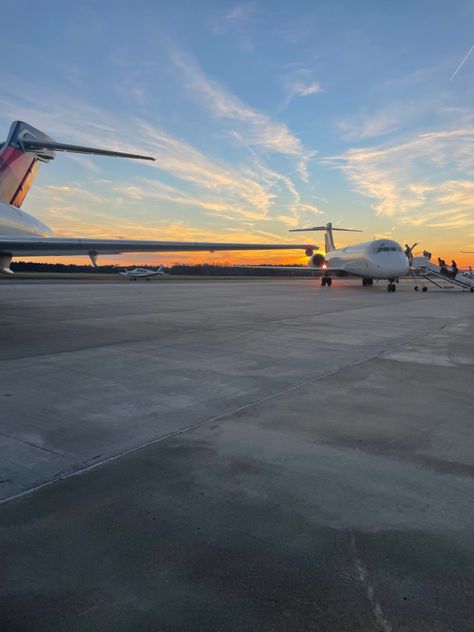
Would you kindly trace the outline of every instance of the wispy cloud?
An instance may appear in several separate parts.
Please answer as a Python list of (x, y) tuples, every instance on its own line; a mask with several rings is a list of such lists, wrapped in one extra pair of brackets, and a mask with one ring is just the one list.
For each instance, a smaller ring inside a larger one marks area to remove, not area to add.
[(405, 120), (409, 113), (406, 109), (394, 108), (389, 106), (384, 110), (371, 115), (363, 114), (354, 117), (341, 120), (336, 123), (336, 128), (343, 139), (349, 141), (370, 139), (386, 135), (399, 129), (401, 123)]
[(234, 169), (228, 168), (206, 156), (197, 149), (157, 128), (142, 121), (138, 125), (140, 132), (140, 138), (146, 139), (147, 144), (157, 158), (155, 166), (160, 169), (192, 184), (196, 187), (222, 195), (227, 195), (234, 199), (239, 198), (264, 215), (268, 209), (273, 196), (266, 188), (254, 178), (248, 177)]
[(306, 97), (325, 92), (318, 81), (314, 77), (314, 72), (300, 64), (289, 64), (286, 68), (281, 79), (285, 93), (286, 93), (284, 101), (280, 111), (287, 107), (293, 99), (300, 97)]
[(290, 131), (285, 123), (272, 120), (269, 116), (246, 104), (235, 95), (228, 91), (217, 82), (207, 77), (195, 61), (181, 51), (175, 51), (172, 55), (172, 60), (175, 66), (180, 72), (186, 88), (193, 97), (199, 99), (200, 103), (215, 117), (230, 120), (240, 125), (233, 133), (233, 138), (259, 151), (264, 152), (276, 153), (295, 158), (300, 175), (304, 178), (308, 177), (307, 169), (308, 161), (314, 156), (316, 152), (305, 147), (300, 139)]
[(240, 49), (246, 52), (252, 52), (255, 48), (251, 35), (251, 22), (257, 12), (257, 5), (253, 2), (246, 2), (234, 6), (230, 9), (219, 15), (214, 15), (210, 20), (210, 30), (213, 35), (230, 36), (237, 44)]
[(457, 227), (474, 225), (474, 218), (472, 214), (473, 188), (472, 181), (466, 179), (466, 175), (474, 175), (474, 128), (458, 128), (420, 134), (403, 143), (372, 148), (351, 149), (340, 156), (326, 160), (325, 164), (335, 166), (345, 174), (358, 192), (375, 200), (374, 208), (378, 215), (390, 216), (399, 222), (442, 227)]

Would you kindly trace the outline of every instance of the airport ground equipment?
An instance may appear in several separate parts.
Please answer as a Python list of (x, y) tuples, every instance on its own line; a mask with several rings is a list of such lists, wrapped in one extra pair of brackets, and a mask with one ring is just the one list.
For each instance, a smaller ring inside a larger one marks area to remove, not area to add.
[[(455, 274), (447, 268), (442, 268), (434, 263), (424, 256), (413, 257), (412, 264), (412, 270), (415, 279), (420, 278), (431, 283), (441, 289), (450, 289), (457, 287), (465, 291), (469, 291), (474, 292), (474, 275), (472, 271), (464, 271), (460, 270)], [(420, 289), (425, 293), (428, 289), (426, 283), (422, 282), (421, 285), (415, 284), (414, 289), (416, 292)]]

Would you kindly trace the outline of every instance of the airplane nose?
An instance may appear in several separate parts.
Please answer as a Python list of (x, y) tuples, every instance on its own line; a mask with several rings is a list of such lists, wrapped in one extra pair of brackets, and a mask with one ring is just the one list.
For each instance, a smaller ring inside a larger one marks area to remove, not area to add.
[(410, 268), (408, 260), (404, 255), (404, 258), (393, 265), (392, 272), (390, 273), (392, 273), (394, 277), (401, 277), (407, 275)]
[(377, 259), (373, 261), (374, 268), (379, 274), (383, 269), (384, 274), (391, 278), (399, 278), (407, 275), (409, 271), (409, 263), (407, 258), (403, 253), (401, 256), (385, 257), (382, 259)]

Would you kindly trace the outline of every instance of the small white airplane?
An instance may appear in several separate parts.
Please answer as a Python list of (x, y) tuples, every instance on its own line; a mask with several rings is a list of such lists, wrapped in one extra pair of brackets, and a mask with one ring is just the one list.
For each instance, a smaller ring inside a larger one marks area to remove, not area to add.
[(303, 249), (309, 257), (317, 247), (305, 244), (231, 243), (221, 242), (145, 241), (134, 240), (54, 237), (50, 228), (20, 208), (33, 183), (41, 163), (47, 163), (54, 159), (57, 151), (154, 160), (152, 157), (102, 149), (59, 143), (27, 123), (16, 121), (11, 126), (6, 142), (0, 144), (0, 273), (13, 274), (10, 265), (13, 257), (87, 255), (96, 267), (98, 255), (106, 255), (135, 252), (186, 251), (279, 250)]
[(145, 268), (136, 268), (132, 270), (126, 270), (118, 272), (122, 276), (129, 278), (130, 281), (135, 281), (138, 279), (145, 279), (148, 281), (155, 276), (162, 276), (166, 274), (162, 264), (158, 269), (154, 270)]
[[(395, 292), (398, 279), (408, 274), (410, 267), (410, 261), (400, 245), (396, 241), (385, 239), (379, 239), (336, 249), (333, 236), (333, 231), (360, 232), (359, 230), (336, 228), (329, 222), (324, 226), (297, 229), (293, 229), (289, 232), (325, 231), (325, 255), (318, 253), (310, 255), (309, 267), (313, 274), (321, 275), (321, 286), (331, 287), (333, 277), (353, 277), (362, 278), (362, 286), (372, 286), (374, 280), (388, 280), (388, 292)], [(254, 268), (302, 271), (306, 269), (299, 266), (248, 266)]]

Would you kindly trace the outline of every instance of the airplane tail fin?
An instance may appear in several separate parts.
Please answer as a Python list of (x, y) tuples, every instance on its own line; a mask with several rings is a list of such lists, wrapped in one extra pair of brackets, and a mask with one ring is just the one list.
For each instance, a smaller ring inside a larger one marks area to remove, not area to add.
[(356, 232), (362, 232), (362, 230), (333, 227), (331, 222), (329, 222), (324, 226), (319, 226), (304, 228), (296, 229), (292, 229), (288, 232), (295, 232), (318, 231), (325, 231), (325, 249), (326, 253), (330, 252), (336, 249), (333, 235), (333, 231)]
[(164, 271), (164, 266), (162, 265), (160, 265), (158, 269), (159, 274), (160, 273), (163, 273)]
[(0, 147), (0, 201), (19, 208), (31, 187), (41, 163), (46, 163), (55, 158), (55, 152), (59, 151), (120, 157), (155, 160), (151, 157), (115, 151), (61, 143), (57, 142), (39, 130), (28, 124), (21, 121), (15, 121), (11, 127), (6, 141)]

